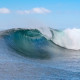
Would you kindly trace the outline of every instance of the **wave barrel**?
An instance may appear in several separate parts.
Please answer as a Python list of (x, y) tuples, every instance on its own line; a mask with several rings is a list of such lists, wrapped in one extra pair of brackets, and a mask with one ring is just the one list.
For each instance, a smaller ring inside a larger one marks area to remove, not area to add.
[(26, 56), (32, 57), (35, 58), (49, 58), (50, 56), (49, 52), (48, 47), (50, 44), (50, 42), (44, 37), (42, 33), (39, 33), (41, 32), (36, 29), (20, 29), (18, 30), (12, 30), (8, 32), (8, 35), (4, 36), (4, 38), (8, 45), (9, 46), (13, 49), (17, 51), (18, 53), (19, 51), (19, 54)]

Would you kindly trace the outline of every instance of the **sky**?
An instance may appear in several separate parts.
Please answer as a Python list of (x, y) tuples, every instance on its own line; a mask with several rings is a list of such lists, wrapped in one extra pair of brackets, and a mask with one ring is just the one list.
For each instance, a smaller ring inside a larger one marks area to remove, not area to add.
[(80, 28), (80, 0), (0, 0), (0, 28), (14, 27), (18, 26), (16, 27), (28, 27), (32, 26), (39, 27), (51, 27), (57, 29), (73, 28)]

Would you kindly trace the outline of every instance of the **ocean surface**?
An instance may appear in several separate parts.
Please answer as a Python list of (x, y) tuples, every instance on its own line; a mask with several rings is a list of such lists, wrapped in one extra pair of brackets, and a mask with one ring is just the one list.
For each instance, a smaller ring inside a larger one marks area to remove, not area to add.
[(58, 30), (50, 28), (11, 28), (13, 29), (9, 29), (1, 30), (0, 33), (0, 80), (80, 80), (80, 29), (74, 29)]

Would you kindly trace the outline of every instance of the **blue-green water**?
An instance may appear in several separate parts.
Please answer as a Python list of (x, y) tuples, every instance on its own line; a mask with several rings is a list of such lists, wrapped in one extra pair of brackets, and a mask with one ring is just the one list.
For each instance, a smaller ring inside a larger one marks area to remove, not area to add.
[(14, 29), (10, 30), (2, 32), (0, 39), (0, 72), (0, 76), (1, 80), (80, 80), (80, 52), (79, 50), (75, 51), (76, 50), (71, 50), (64, 48), (61, 47), (55, 44), (50, 40), (47, 39), (39, 30), (35, 29), (19, 29), (17, 30)]

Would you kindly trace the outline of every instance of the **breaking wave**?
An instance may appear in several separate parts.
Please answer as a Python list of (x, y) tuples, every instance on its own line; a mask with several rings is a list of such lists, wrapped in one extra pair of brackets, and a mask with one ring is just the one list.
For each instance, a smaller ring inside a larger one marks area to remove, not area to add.
[(45, 57), (49, 58), (50, 56), (48, 55), (52, 54), (53, 49), (54, 51), (53, 47), (54, 48), (53, 46), (55, 45), (59, 47), (62, 47), (66, 49), (79, 50), (80, 48), (80, 29), (67, 29), (62, 31), (49, 28), (43, 29), (45, 28), (41, 29), (26, 29), (19, 28), (15, 29), (11, 29), (4, 31), (0, 32), (0, 34), (4, 39), (8, 46), (10, 47), (16, 51), (23, 53), (27, 56), (39, 58), (38, 57), (44, 58)]

